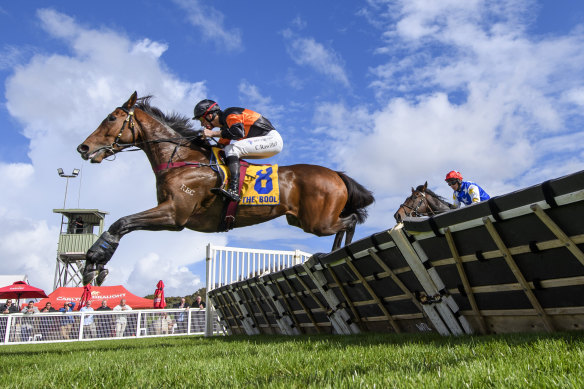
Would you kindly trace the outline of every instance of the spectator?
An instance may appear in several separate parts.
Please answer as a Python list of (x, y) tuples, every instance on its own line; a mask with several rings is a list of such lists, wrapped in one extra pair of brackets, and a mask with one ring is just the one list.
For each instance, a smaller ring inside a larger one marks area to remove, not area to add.
[(172, 320), (165, 311), (156, 318), (153, 324), (154, 330), (156, 335), (165, 334), (167, 335), (169, 332), (169, 328), (173, 327), (172, 326)]
[(44, 307), (40, 310), (41, 313), (54, 312), (56, 312), (56, 309), (52, 307), (52, 303), (51, 302), (47, 302)]
[(18, 308), (13, 304), (11, 299), (7, 299), (5, 304), (2, 306), (1, 311), (3, 314), (7, 314), (18, 313)]
[(74, 302), (69, 301), (65, 303), (63, 307), (59, 309), (59, 312), (63, 312), (65, 316), (61, 318), (61, 327), (60, 329), (63, 339), (70, 339), (71, 332), (76, 319), (72, 315), (68, 315), (68, 313), (72, 312), (75, 306)]
[(194, 307), (202, 309), (205, 309), (206, 307), (206, 305), (204, 301), (202, 301), (202, 299), (200, 295), (197, 295), (195, 300)]
[(460, 208), (461, 204), (469, 205), (490, 199), (490, 196), (476, 183), (468, 181), (463, 181), (463, 178), (460, 172), (456, 171), (450, 171), (446, 176), (445, 180), (453, 191), (453, 208)]
[[(127, 324), (127, 315), (123, 314), (118, 314), (120, 315), (116, 315), (116, 337), (123, 337)], [(128, 305), (126, 303), (126, 299), (121, 299), (120, 304), (114, 307), (113, 311), (130, 311), (133, 309)]]
[(192, 325), (194, 332), (203, 332), (204, 330), (205, 317), (205, 313), (200, 311), (200, 310), (205, 309), (206, 305), (202, 299), (200, 295), (197, 295), (195, 299), (194, 306), (195, 308), (199, 308), (198, 312), (193, 312), (191, 320), (192, 321)]
[[(96, 317), (97, 325), (97, 329), (99, 337), (110, 337), (112, 328), (112, 319), (111, 315), (97, 315)], [(102, 300), (101, 305), (96, 311), (110, 311), (112, 310), (108, 305), (106, 300)]]
[[(39, 319), (40, 323), (40, 331), (43, 340), (53, 340), (52, 334), (57, 330), (55, 323), (57, 319), (56, 316), (45, 317), (44, 318), (42, 314)], [(47, 302), (44, 307), (40, 311), (40, 313), (47, 313), (56, 312), (56, 309), (52, 307), (52, 302)]]
[(85, 233), (84, 232), (84, 224), (83, 220), (81, 216), (79, 216), (75, 219), (74, 226), (74, 233), (79, 234)]
[(181, 302), (175, 305), (174, 308), (183, 309), (185, 310), (176, 314), (175, 315), (175, 320), (177, 325), (177, 329), (178, 333), (186, 333), (186, 329), (188, 317), (188, 312), (190, 307), (187, 303), (185, 297), (181, 298)]
[[(83, 319), (83, 330), (84, 338), (96, 338), (97, 336), (96, 325), (94, 321), (94, 315), (90, 314), (86, 314)], [(93, 312), (94, 310), (91, 305), (92, 305), (92, 301), (88, 300), (85, 305), (80, 310), (80, 312)]]
[[(35, 324), (35, 320), (31, 317), (23, 317), (21, 323), (22, 341), (32, 341), (32, 334), (34, 330)], [(39, 312), (38, 308), (34, 306), (34, 301), (31, 300), (26, 307), (22, 309), (21, 313), (28, 315), (34, 314)]]

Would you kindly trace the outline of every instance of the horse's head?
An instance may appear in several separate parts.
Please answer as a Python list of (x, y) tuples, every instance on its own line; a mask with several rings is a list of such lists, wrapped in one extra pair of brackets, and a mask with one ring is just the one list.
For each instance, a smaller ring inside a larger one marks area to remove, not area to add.
[(429, 216), (445, 212), (453, 208), (452, 204), (448, 203), (446, 200), (429, 189), (426, 181), (425, 184), (417, 187), (416, 189), (412, 188), (412, 193), (400, 206), (394, 217), (398, 223), (404, 220), (405, 217), (416, 217)]
[(100, 163), (103, 159), (115, 154), (120, 151), (135, 144), (136, 136), (134, 128), (133, 109), (137, 99), (137, 94), (135, 91), (130, 98), (120, 107), (117, 108), (104, 119), (96, 130), (81, 144), (76, 148), (83, 159), (88, 160), (93, 163)]
[(411, 189), (412, 193), (400, 206), (394, 216), (395, 219), (398, 223), (404, 220), (405, 217), (420, 217), (435, 213), (430, 203), (428, 196), (432, 196), (427, 191), (427, 181), (425, 184)]

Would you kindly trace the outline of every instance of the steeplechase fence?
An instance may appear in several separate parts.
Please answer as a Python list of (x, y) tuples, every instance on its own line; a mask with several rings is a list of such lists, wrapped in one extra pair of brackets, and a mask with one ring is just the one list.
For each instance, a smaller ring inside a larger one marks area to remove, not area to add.
[(307, 260), (288, 268), (264, 273), (253, 272), (244, 280), (231, 277), (209, 289), (207, 299), (216, 311), (220, 321), (228, 334), (286, 334), (321, 333), (354, 334), (361, 332), (435, 332), (443, 335), (482, 334), (540, 331), (583, 331), (584, 324), (584, 170), (469, 206), (430, 217), (406, 218), (403, 223), (352, 243), (328, 254), (315, 254)]
[[(41, 343), (52, 342), (83, 341), (111, 339), (188, 335), (203, 335), (205, 331), (205, 321), (206, 309), (169, 309), (135, 310), (127, 312), (115, 311), (108, 311), (24, 314), (9, 314), (0, 316), (0, 344)], [(214, 324), (213, 331), (220, 331), (218, 324)]]

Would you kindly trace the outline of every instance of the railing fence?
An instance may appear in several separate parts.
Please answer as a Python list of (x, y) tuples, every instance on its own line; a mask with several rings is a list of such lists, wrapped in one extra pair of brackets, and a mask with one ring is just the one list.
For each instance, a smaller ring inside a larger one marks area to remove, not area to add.
[[(123, 338), (148, 337), (178, 335), (203, 335), (205, 331), (205, 309), (169, 309), (135, 310), (128, 312), (108, 311), (24, 314), (0, 315), (0, 344), (6, 344), (75, 341)], [(216, 320), (212, 332), (221, 331)]]

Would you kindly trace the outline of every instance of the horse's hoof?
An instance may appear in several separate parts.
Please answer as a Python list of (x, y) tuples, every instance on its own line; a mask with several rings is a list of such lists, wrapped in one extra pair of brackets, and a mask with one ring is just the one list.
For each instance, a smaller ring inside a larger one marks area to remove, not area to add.
[(104, 269), (100, 271), (99, 274), (96, 279), (96, 284), (97, 286), (101, 286), (105, 279), (109, 273), (110, 272), (106, 269)]
[(91, 284), (98, 276), (98, 272), (95, 270), (91, 271), (89, 271), (84, 273), (83, 276), (83, 285)]

